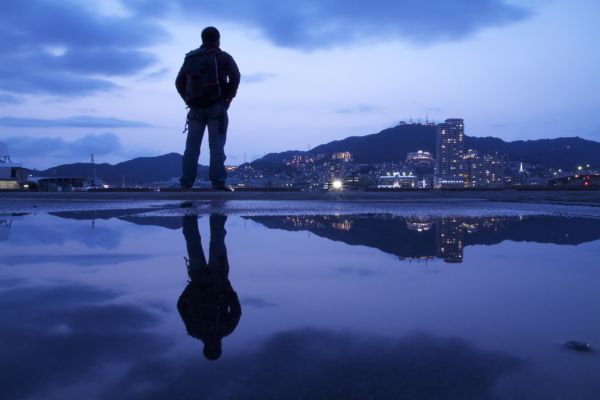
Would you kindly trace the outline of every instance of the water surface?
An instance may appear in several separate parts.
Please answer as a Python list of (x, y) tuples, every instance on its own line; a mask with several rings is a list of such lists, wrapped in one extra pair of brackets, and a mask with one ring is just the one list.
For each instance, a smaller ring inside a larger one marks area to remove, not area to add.
[(192, 399), (333, 399), (392, 399), (401, 398), (446, 399), (596, 399), (600, 397), (600, 354), (580, 353), (563, 347), (567, 340), (581, 340), (600, 347), (600, 263), (600, 220), (576, 213), (540, 213), (500, 209), (477, 213), (445, 206), (431, 213), (350, 212), (310, 213), (231, 212), (226, 206), (214, 205), (149, 213), (142, 210), (61, 211), (31, 215), (0, 215), (0, 383), (6, 399)]

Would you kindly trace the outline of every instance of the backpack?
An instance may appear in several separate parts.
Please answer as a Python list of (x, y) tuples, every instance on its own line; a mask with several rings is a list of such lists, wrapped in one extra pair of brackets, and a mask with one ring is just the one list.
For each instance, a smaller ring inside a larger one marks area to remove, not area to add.
[(217, 58), (218, 52), (201, 51), (188, 54), (187, 62), (186, 101), (187, 105), (194, 105), (205, 106), (213, 104), (219, 100), (221, 96)]

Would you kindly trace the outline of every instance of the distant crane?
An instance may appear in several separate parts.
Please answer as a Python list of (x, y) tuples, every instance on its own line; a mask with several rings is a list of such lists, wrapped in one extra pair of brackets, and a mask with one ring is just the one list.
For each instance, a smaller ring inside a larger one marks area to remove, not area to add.
[(94, 187), (96, 186), (97, 178), (97, 169), (95, 164), (94, 155), (92, 152), (91, 157), (91, 161), (93, 169), (93, 177), (92, 186)]
[(11, 160), (8, 151), (8, 147), (6, 143), (4, 142), (0, 142), (0, 162), (5, 163), (11, 163)]

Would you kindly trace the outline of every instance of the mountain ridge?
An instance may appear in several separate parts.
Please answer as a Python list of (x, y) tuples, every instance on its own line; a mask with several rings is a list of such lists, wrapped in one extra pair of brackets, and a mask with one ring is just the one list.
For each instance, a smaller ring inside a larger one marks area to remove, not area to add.
[[(253, 165), (280, 164), (296, 155), (313, 155), (322, 154), (329, 156), (334, 153), (344, 151), (352, 152), (355, 162), (368, 164), (386, 162), (397, 162), (404, 161), (407, 153), (419, 150), (429, 151), (435, 155), (437, 132), (436, 125), (407, 124), (385, 129), (379, 132), (362, 136), (353, 136), (319, 145), (307, 151), (300, 151), (292, 150), (276, 153), (270, 153), (259, 159), (252, 162)], [(477, 150), (485, 154), (496, 153), (506, 155), (509, 161), (518, 161), (550, 167), (571, 170), (578, 165), (592, 164), (596, 166), (600, 165), (600, 142), (577, 137), (563, 137), (548, 139), (536, 139), (508, 141), (492, 136), (478, 137), (465, 135), (465, 148)]]
[[(115, 184), (120, 183), (123, 179), (129, 184), (144, 184), (159, 181), (164, 181), (181, 176), (182, 160), (182, 155), (178, 153), (172, 152), (158, 156), (153, 156), (139, 157), (114, 164), (103, 163), (99, 164), (87, 163), (78, 163), (64, 164), (49, 168), (45, 170), (28, 170), (33, 176), (54, 177), (83, 177), (85, 178), (94, 176), (94, 168), (97, 177), (109, 184)], [(198, 167), (199, 177), (207, 175), (208, 167), (200, 165)]]

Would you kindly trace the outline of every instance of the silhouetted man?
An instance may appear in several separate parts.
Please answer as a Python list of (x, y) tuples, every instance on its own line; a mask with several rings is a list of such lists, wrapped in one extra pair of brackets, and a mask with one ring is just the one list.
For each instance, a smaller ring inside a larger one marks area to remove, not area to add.
[(190, 190), (197, 178), (197, 166), (200, 153), (200, 148), (205, 129), (207, 126), (210, 154), (209, 177), (212, 183), (213, 188), (218, 190), (231, 191), (225, 184), (226, 174), (224, 163), (226, 158), (224, 150), (228, 121), (227, 111), (233, 99), (236, 95), (240, 80), (240, 74), (234, 59), (227, 53), (220, 49), (220, 33), (215, 27), (207, 27), (201, 32), (202, 42), (201, 47), (186, 54), (185, 59), (176, 79), (176, 88), (182, 98), (190, 109), (187, 119), (188, 132), (185, 151), (183, 157), (183, 169), (180, 183), (182, 190)]
[(227, 217), (215, 214), (210, 216), (210, 236), (209, 259), (207, 264), (201, 244), (201, 240), (196, 216), (183, 216), (183, 232), (186, 242), (188, 257), (187, 267), (190, 280), (177, 302), (177, 307), (189, 335), (200, 340), (204, 343), (203, 353), (207, 359), (216, 360), (221, 356), (221, 344), (222, 338), (232, 333), (235, 329), (241, 317), (241, 306), (228, 278), (229, 268), (226, 247), (224, 241), (226, 231), (224, 227)]

